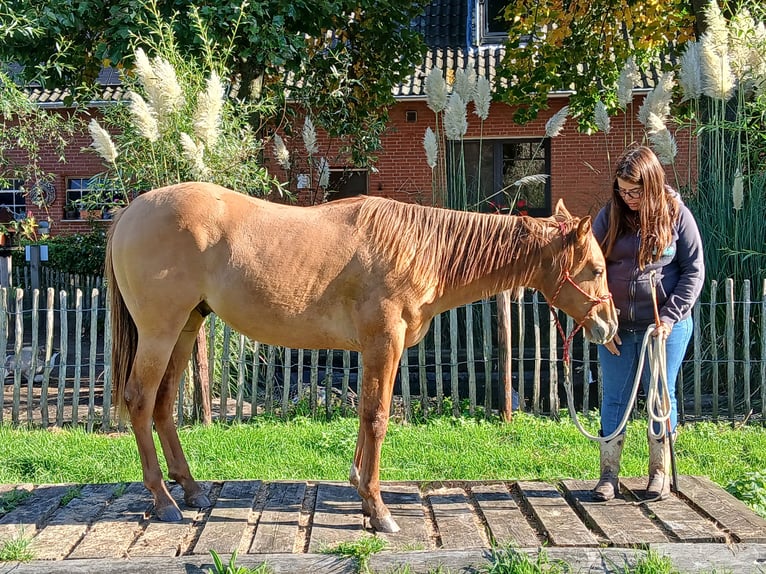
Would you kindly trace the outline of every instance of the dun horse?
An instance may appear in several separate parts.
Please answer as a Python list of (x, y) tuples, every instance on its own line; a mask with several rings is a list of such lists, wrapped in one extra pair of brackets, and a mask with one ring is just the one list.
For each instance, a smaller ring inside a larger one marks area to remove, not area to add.
[(115, 404), (128, 410), (141, 459), (144, 483), (153, 494), (157, 518), (167, 521), (181, 520), (181, 514), (164, 483), (151, 433), (153, 420), (168, 464), (168, 475), (183, 486), (187, 506), (204, 507), (211, 503), (190, 472), (171, 416), (179, 382), (204, 316), (212, 311), (236, 330), (260, 342), (297, 348), (333, 348), (359, 351), (363, 354), (364, 370), (359, 406), (360, 425), (350, 476), (361, 497), (363, 509), (375, 529), (392, 533), (399, 529), (381, 498), (379, 479), (381, 445), (386, 433), (394, 379), (403, 350), (424, 337), (434, 314), (522, 285), (540, 290), (552, 304), (572, 316), (594, 343), (608, 342), (617, 330), (617, 317), (607, 289), (604, 258), (591, 232), (590, 218), (573, 218), (560, 202), (553, 217), (541, 219), (449, 211), (371, 197), (354, 198), (306, 208), (268, 203), (212, 184), (185, 183), (147, 192), (115, 216), (109, 235), (105, 268), (111, 289)]

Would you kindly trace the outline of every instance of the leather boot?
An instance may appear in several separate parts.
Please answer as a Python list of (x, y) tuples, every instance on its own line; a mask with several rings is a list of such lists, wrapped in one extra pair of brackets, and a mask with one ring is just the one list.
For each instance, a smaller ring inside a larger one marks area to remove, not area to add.
[(621, 435), (609, 441), (600, 443), (600, 479), (593, 491), (593, 498), (597, 501), (607, 501), (613, 499), (619, 491), (619, 483), (618, 479), (621, 455), (624, 443), (624, 435)]
[(670, 448), (670, 437), (664, 436), (657, 438), (649, 436), (649, 478), (645, 494), (647, 499), (654, 499), (661, 500), (667, 497), (670, 493), (671, 471)]

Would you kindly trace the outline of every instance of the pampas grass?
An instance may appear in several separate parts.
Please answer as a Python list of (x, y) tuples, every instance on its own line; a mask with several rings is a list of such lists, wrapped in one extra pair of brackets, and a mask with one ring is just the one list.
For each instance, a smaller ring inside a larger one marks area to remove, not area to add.
[(550, 138), (557, 137), (561, 132), (565, 126), (569, 110), (569, 106), (564, 106), (546, 122), (545, 131), (546, 136)]
[(632, 56), (626, 60), (620, 73), (617, 86), (616, 93), (618, 104), (621, 109), (625, 109), (628, 104), (632, 103), (633, 97), (633, 89), (640, 81), (641, 77), (637, 66)]
[(183, 156), (189, 164), (196, 179), (201, 180), (205, 180), (209, 177), (210, 173), (204, 161), (204, 153), (205, 147), (203, 143), (197, 144), (188, 133), (182, 132), (180, 135), (180, 142), (182, 149)]
[(649, 115), (653, 113), (663, 119), (667, 118), (670, 113), (670, 106), (673, 96), (673, 88), (675, 84), (673, 72), (665, 72), (661, 76), (657, 84), (652, 91), (647, 94), (644, 99), (642, 104), (639, 108), (638, 115), (638, 121), (646, 127)]
[(88, 126), (89, 132), (93, 140), (91, 145), (102, 158), (108, 163), (114, 165), (118, 154), (116, 147), (110, 135), (105, 129), (101, 127), (99, 123), (96, 119), (92, 119)]
[(744, 201), (744, 182), (740, 167), (737, 168), (734, 178), (732, 189), (732, 200), (733, 208), (737, 213), (742, 209)]
[(483, 122), (488, 118), (492, 98), (491, 93), (491, 86), (489, 81), (484, 76), (477, 79), (476, 90), (474, 96), (474, 112)]
[(455, 81), (453, 87), (453, 91), (459, 95), (464, 102), (469, 102), (473, 100), (476, 92), (476, 83), (477, 81), (475, 72), (471, 69), (460, 69), (456, 71)]
[(717, 50), (713, 41), (705, 34), (702, 39), (702, 56), (701, 60), (703, 65), (703, 93), (707, 96), (715, 100), (726, 101), (732, 97), (735, 86), (735, 78), (730, 65), (728, 53), (722, 54)]
[(222, 109), (225, 96), (225, 91), (223, 83), (217, 73), (213, 71), (208, 78), (206, 84), (206, 89), (198, 95), (194, 124), (195, 135), (204, 143), (208, 149), (212, 149), (216, 145), (219, 135)]
[(289, 171), (291, 166), (290, 161), (290, 153), (286, 146), (282, 137), (278, 134), (274, 134), (273, 140), (274, 142), (274, 156), (279, 165), (286, 171)]
[(681, 101), (694, 100), (699, 99), (702, 93), (701, 46), (699, 42), (687, 42), (684, 52), (680, 58), (680, 67), (679, 71), (678, 82), (682, 90), (683, 96)]
[(310, 117), (306, 116), (302, 130), (302, 136), (305, 148), (309, 155), (313, 155), (317, 154), (319, 150), (318, 148), (316, 131)]
[(425, 151), (427, 164), (432, 170), (436, 167), (438, 159), (438, 143), (436, 135), (432, 129), (428, 126), (423, 139), (423, 143)]
[(129, 95), (131, 103), (130, 110), (134, 125), (140, 134), (150, 142), (156, 143), (160, 136), (158, 124), (155, 111), (137, 92), (131, 92)]
[(611, 129), (610, 117), (605, 104), (599, 100), (595, 105), (593, 121), (597, 128), (603, 133), (608, 134)]
[(468, 128), (467, 117), (466, 104), (459, 94), (453, 92), (449, 97), (444, 116), (444, 128), (447, 139), (452, 140), (460, 140), (465, 134)]
[(424, 88), (427, 98), (427, 106), (437, 114), (443, 111), (447, 107), (448, 93), (448, 88), (444, 78), (442, 70), (436, 65), (430, 72), (426, 78)]

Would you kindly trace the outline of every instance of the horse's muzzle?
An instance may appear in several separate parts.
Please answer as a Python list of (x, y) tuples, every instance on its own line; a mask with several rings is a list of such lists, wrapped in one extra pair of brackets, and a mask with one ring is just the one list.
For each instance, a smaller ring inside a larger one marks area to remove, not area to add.
[(593, 314), (583, 323), (586, 339), (596, 344), (604, 344), (612, 340), (618, 329), (618, 318), (616, 310), (611, 301), (601, 304), (598, 312)]

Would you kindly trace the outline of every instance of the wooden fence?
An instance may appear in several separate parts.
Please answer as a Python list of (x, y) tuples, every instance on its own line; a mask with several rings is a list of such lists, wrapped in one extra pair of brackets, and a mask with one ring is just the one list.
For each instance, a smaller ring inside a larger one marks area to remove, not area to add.
[[(395, 389), (395, 406), (407, 420), (431, 412), (486, 414), (502, 409), (507, 376), (511, 376), (513, 408), (554, 415), (567, 403), (563, 391), (562, 342), (547, 304), (536, 292), (527, 292), (521, 300), (512, 303), (511, 324), (501, 329), (495, 300), (484, 300), (437, 315), (426, 337), (403, 355)], [(50, 287), (41, 292), (17, 289), (0, 290), (0, 348), (7, 349), (2, 374), (4, 386), (0, 423), (54, 425), (84, 424), (88, 430), (113, 428), (116, 423), (111, 413), (110, 330), (105, 293), (99, 285), (86, 290)], [(213, 395), (213, 419), (243, 419), (255, 414), (270, 413), (283, 416), (291, 412), (352, 412), (364, 364), (356, 353), (347, 351), (291, 349), (260, 344), (235, 332), (211, 314), (205, 325), (209, 367), (207, 384)], [(679, 412), (681, 421), (706, 417), (717, 419), (766, 419), (766, 281), (754, 301), (747, 281), (736, 290), (732, 279), (722, 283), (712, 282), (707, 295), (694, 307), (695, 330), (678, 384)], [(599, 405), (601, 382), (595, 347), (576, 334), (572, 351), (576, 408), (584, 413)], [(182, 385), (177, 410), (179, 422), (188, 421), (194, 406), (190, 384)], [(560, 315), (567, 332), (574, 328), (572, 320)], [(193, 378), (191, 365), (184, 378)]]

